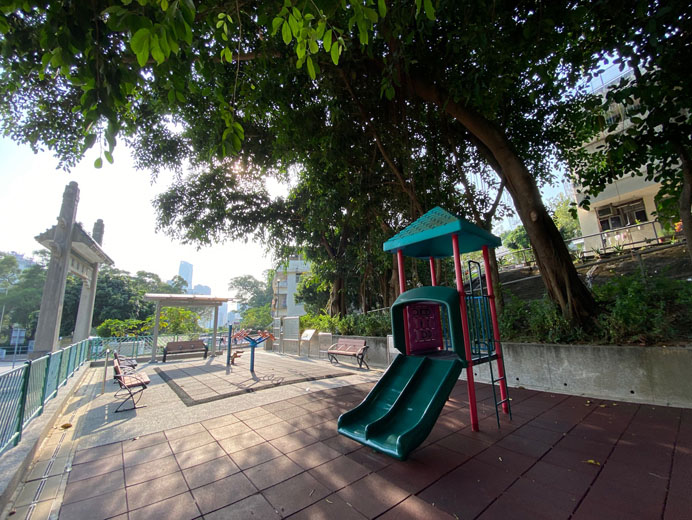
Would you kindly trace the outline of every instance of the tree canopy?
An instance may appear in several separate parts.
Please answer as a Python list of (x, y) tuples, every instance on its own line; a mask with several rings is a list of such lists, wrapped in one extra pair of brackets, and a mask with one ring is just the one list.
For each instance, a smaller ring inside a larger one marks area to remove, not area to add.
[[(550, 181), (559, 129), (548, 132), (571, 87), (623, 38), (635, 39), (658, 2), (560, 1), (527, 3), (467, 0), (334, 2), (326, 0), (245, 1), (223, 2), (179, 0), (100, 1), (87, 4), (67, 2), (9, 2), (0, 18), (0, 102), (3, 130), (16, 140), (51, 149), (68, 169), (95, 144), (100, 152), (95, 164), (111, 160), (117, 138), (124, 138), (133, 149), (137, 165), (155, 172), (167, 167), (181, 173), (180, 182), (158, 200), (160, 226), (185, 240), (201, 243), (256, 234), (278, 238), (279, 246), (307, 247), (331, 262), (332, 303), (343, 297), (347, 286), (340, 281), (349, 268), (359, 269), (364, 285), (383, 234), (390, 235), (437, 203), (462, 213), (466, 193), (476, 202), (480, 198), (460, 174), (474, 157), (496, 175), (494, 190), (508, 190), (529, 237), (549, 295), (574, 322), (585, 321), (597, 311), (594, 299), (579, 279), (561, 237), (540, 196), (538, 184)], [(264, 175), (286, 175), (292, 167), (301, 170), (301, 183), (287, 200), (272, 204), (260, 181)], [(394, 270), (378, 263), (380, 281)]]
[[(689, 2), (674, 0), (666, 2), (648, 2), (640, 0), (628, 4), (622, 17), (613, 20), (614, 31), (623, 36), (613, 41), (609, 58), (624, 73), (620, 79), (594, 95), (582, 95), (577, 98), (576, 109), (566, 111), (562, 122), (570, 130), (561, 134), (567, 139), (566, 156), (584, 197), (582, 204), (588, 208), (592, 198), (602, 192), (608, 184), (626, 176), (639, 176), (662, 184), (656, 200), (658, 216), (664, 221), (681, 222), (688, 244), (692, 242), (692, 99), (689, 93), (692, 77), (689, 65), (692, 56), (692, 49), (689, 40), (692, 29), (692, 15)], [(589, 141), (598, 143), (596, 150), (587, 150), (582, 146)], [(606, 121), (606, 114), (612, 114), (610, 120)]]

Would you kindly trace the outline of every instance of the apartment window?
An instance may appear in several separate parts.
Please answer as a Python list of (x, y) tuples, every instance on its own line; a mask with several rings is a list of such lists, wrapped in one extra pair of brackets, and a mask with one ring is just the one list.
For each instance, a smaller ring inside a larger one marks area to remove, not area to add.
[(279, 295), (278, 298), (278, 309), (283, 309), (287, 308), (287, 295), (283, 294), (285, 295)]
[(603, 206), (595, 209), (599, 219), (601, 231), (606, 231), (648, 221), (648, 217), (645, 208), (643, 200), (639, 199), (618, 206), (612, 205)]
[(297, 287), (300, 283), (301, 277), (301, 273), (297, 273), (295, 276), (295, 281)]

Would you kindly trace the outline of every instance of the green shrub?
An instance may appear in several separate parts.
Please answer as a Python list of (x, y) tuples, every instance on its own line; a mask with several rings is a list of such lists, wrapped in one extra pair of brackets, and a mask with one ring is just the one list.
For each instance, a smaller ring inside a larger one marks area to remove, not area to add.
[(505, 303), (504, 309), (499, 321), (502, 340), (559, 343), (568, 343), (581, 341), (585, 339), (585, 335), (582, 329), (573, 327), (570, 322), (564, 318), (557, 306), (547, 298), (525, 302), (511, 295)]
[(629, 275), (615, 278), (607, 283), (593, 288), (596, 299), (604, 310), (598, 321), (603, 341), (611, 343), (631, 343), (648, 344), (679, 339), (689, 339), (692, 322), (692, 284), (684, 280), (675, 280), (663, 275), (643, 277), (639, 275)]
[(643, 277), (639, 275), (615, 277), (604, 284), (594, 287), (594, 295), (601, 311), (593, 328), (587, 332), (570, 324), (551, 301), (547, 299), (524, 302), (512, 296), (506, 299), (504, 310), (500, 318), (501, 336), (503, 340), (534, 342), (580, 343), (637, 344), (650, 344), (690, 339), (692, 327), (692, 283), (682, 280), (675, 280), (663, 275)]
[(389, 313), (371, 313), (367, 314), (351, 314), (347, 315), (342, 318), (336, 317), (331, 317), (323, 314), (317, 315), (308, 314), (300, 318), (300, 324), (301, 330), (310, 329), (315, 329), (324, 332), (330, 332), (334, 334), (361, 336), (385, 336), (391, 333), (391, 323)]

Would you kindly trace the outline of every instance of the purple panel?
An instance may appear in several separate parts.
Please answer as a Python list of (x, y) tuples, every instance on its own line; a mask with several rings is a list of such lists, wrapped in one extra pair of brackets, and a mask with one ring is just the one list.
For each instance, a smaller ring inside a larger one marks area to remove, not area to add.
[(440, 311), (440, 305), (431, 303), (415, 303), (407, 306), (407, 316), (410, 346), (410, 354), (414, 354), (443, 348), (443, 342)]

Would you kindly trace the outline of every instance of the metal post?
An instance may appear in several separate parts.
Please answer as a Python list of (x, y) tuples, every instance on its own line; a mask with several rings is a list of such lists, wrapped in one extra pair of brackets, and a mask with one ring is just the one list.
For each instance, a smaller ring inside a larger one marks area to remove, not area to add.
[(159, 330), (159, 323), (161, 307), (161, 302), (157, 300), (156, 304), (155, 317), (154, 327), (153, 334), (153, 340), (151, 356), (150, 361), (152, 363), (156, 363), (156, 353), (158, 340)]
[(495, 347), (495, 352), (497, 356), (497, 363), (498, 375), (501, 380), (500, 388), (501, 398), (503, 400), (502, 407), (504, 414), (509, 412), (507, 400), (508, 396), (504, 367), (498, 320), (496, 308), (494, 290), (491, 277), (488, 246), (484, 245), (482, 249), (483, 254), (485, 271), (487, 290), (489, 300)]
[(251, 373), (254, 373), (254, 361), (255, 351), (256, 345), (252, 345), (251, 343), (250, 347), (251, 349), (250, 368)]
[(435, 267), (435, 261), (434, 259), (431, 255), (429, 258), (431, 277), (431, 285), (433, 286), (437, 286), (436, 274)]
[(18, 434), (14, 443), (15, 446), (20, 442), (23, 429), (24, 414), (25, 414), (27, 396), (29, 380), (31, 369), (31, 359), (26, 362), (26, 368), (23, 375), (24, 376), (22, 384), (22, 388), (20, 398), (20, 406), (18, 412), (18, 417), (17, 432)]
[(41, 395), (41, 400), (40, 411), (39, 415), (42, 414), (44, 408), (45, 402), (45, 398), (47, 389), (48, 377), (51, 364), (52, 357), (52, 353), (49, 353), (47, 356), (46, 366), (43, 383)]
[(232, 325), (229, 325), (228, 330), (228, 344), (227, 348), (226, 365), (227, 367), (230, 366), (231, 359), (232, 337)]
[(479, 428), (473, 370), (473, 363), (471, 349), (469, 328), (467, 310), (460, 257), (458, 235), (454, 234), (452, 238), (454, 260), (456, 283), (458, 293), (459, 293), (463, 335), (464, 339), (465, 353), (467, 360), (466, 374), (467, 376), (467, 384), (472, 431), (479, 431)]
[(19, 334), (17, 334), (16, 337), (14, 348), (12, 366), (13, 369), (15, 366), (16, 357), (19, 340)]
[[(398, 268), (399, 284), (400, 294), (406, 291), (405, 271), (405, 267), (404, 256), (402, 250), (398, 248), (397, 253), (397, 262)], [(405, 337), (406, 355), (410, 355), (410, 339), (408, 325), (408, 309), (404, 308), (403, 311), (404, 323), (406, 324), (404, 328), (405, 332)]]
[(102, 390), (101, 394), (103, 395), (105, 392), (105, 386), (107, 377), (108, 363), (110, 349), (106, 349), (106, 353), (104, 365), (104, 373), (102, 385)]
[(212, 357), (216, 357), (217, 347), (216, 341), (217, 339), (218, 312), (219, 307), (214, 306), (213, 323), (214, 323), (211, 341), (212, 347)]

